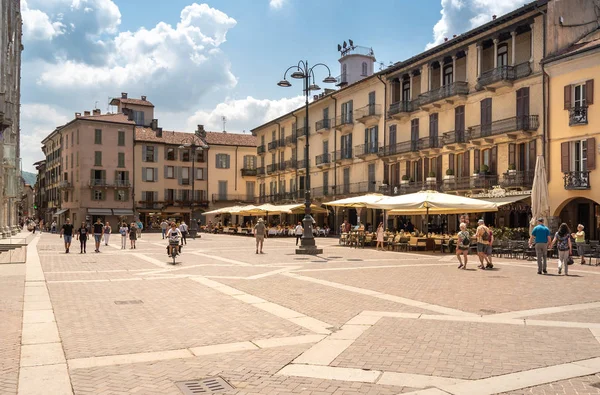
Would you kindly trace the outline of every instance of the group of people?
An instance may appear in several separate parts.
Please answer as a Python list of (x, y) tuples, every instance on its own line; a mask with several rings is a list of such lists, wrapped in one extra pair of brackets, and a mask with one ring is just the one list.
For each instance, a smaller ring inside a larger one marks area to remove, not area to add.
[(187, 237), (189, 234), (189, 228), (187, 224), (182, 220), (178, 227), (174, 220), (170, 223), (164, 219), (160, 224), (161, 231), (163, 240), (167, 237), (169, 233), (173, 227), (173, 224), (180, 231), (180, 235), (182, 244), (187, 244)]
[[(493, 268), (492, 257), (492, 246), (494, 239), (492, 230), (486, 225), (484, 219), (479, 219), (475, 235), (477, 246), (477, 255), (481, 264), (477, 268), (484, 270)], [(471, 244), (471, 236), (467, 229), (467, 225), (464, 222), (459, 225), (460, 230), (457, 236), (456, 253), (459, 263), (458, 269), (466, 270), (468, 261), (468, 255)]]
[[(105, 246), (108, 246), (111, 234), (113, 229), (108, 221), (104, 224), (99, 218), (91, 226), (84, 221), (81, 222), (81, 226), (76, 230), (68, 217), (60, 230), (59, 237), (63, 238), (65, 247), (65, 253), (70, 253), (70, 248), (74, 235), (80, 243), (80, 254), (87, 254), (87, 242), (91, 234), (94, 238), (95, 244), (95, 252), (100, 254), (100, 246), (103, 241)], [(136, 239), (141, 236), (141, 229), (135, 221), (129, 224), (124, 222), (120, 224), (118, 231), (121, 236), (121, 249), (126, 249), (127, 241), (129, 239), (131, 249), (136, 249)]]
[(585, 235), (584, 226), (579, 224), (576, 232), (571, 233), (570, 229), (566, 223), (562, 223), (552, 239), (551, 232), (544, 224), (544, 218), (538, 218), (537, 225), (532, 231), (529, 243), (530, 249), (535, 243), (535, 249), (538, 267), (538, 274), (547, 274), (547, 251), (553, 249), (556, 244), (558, 252), (558, 274), (560, 275), (564, 269), (564, 275), (568, 277), (568, 266), (574, 262), (572, 257), (573, 253), (573, 241), (574, 239), (582, 264), (585, 263), (584, 253)]

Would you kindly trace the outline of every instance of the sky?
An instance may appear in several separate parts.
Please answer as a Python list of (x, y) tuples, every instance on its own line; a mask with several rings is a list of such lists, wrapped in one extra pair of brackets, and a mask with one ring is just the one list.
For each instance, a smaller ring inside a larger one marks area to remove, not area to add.
[[(103, 113), (116, 108), (108, 106), (109, 99), (127, 91), (130, 98), (145, 95), (155, 106), (155, 116), (163, 129), (193, 132), (198, 124), (203, 124), (207, 130), (223, 131), (222, 117), (226, 118), (225, 129), (230, 132), (244, 133), (303, 104), (301, 84), (282, 89), (276, 85), (287, 68), (301, 60), (329, 65), (333, 77), (340, 74), (337, 45), (350, 38), (357, 45), (373, 48), (377, 61), (376, 70), (415, 55), (442, 42), (444, 38), (463, 33), (490, 20), (492, 15), (502, 15), (532, 0), (374, 0), (369, 2), (353, 0), (209, 0), (205, 3), (184, 0), (21, 0), (23, 23), (23, 41), (21, 103), (21, 150), (23, 170), (34, 171), (33, 163), (43, 158), (40, 141), (58, 127), (74, 118), (74, 113), (99, 108)], [(327, 69), (315, 69), (319, 81), (327, 76)]]

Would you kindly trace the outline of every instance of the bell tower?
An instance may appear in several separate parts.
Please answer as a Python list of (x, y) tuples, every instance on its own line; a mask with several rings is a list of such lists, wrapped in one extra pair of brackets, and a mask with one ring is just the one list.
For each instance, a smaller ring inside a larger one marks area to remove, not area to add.
[(374, 49), (355, 45), (351, 38), (348, 42), (344, 41), (343, 44), (338, 44), (338, 50), (341, 56), (339, 59), (341, 72), (336, 85), (341, 88), (348, 85), (361, 80), (372, 75), (374, 71), (374, 64), (376, 60), (374, 54), (373, 50)]

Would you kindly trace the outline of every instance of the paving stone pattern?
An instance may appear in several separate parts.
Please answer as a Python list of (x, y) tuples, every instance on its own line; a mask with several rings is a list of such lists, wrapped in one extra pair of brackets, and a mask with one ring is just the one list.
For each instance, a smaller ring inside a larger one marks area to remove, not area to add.
[[(545, 385), (533, 387), (506, 393), (503, 395), (595, 395), (600, 394), (600, 374), (581, 377), (568, 380), (564, 380)], [(597, 386), (592, 386), (593, 383)]]
[(17, 394), (18, 371), (19, 367), (22, 320), (23, 295), (24, 293), (24, 276), (0, 276), (0, 394), (4, 395)]

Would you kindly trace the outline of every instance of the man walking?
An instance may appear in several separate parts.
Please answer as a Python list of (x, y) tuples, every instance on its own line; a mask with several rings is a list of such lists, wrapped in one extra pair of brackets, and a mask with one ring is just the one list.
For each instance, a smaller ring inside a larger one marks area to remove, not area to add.
[(100, 218), (97, 218), (96, 224), (95, 222), (93, 226), (93, 231), (95, 242), (95, 252), (97, 253), (101, 252), (99, 250), (102, 237), (104, 234), (104, 225), (101, 223)]
[(485, 265), (487, 251), (490, 246), (490, 232), (489, 227), (485, 226), (485, 222), (483, 219), (479, 219), (476, 233), (477, 243), (477, 252), (480, 262), (479, 269), (486, 270), (486, 263)]
[(260, 254), (263, 254), (263, 246), (264, 240), (267, 236), (266, 227), (262, 218), (259, 218), (257, 223), (254, 227), (254, 234), (256, 241), (256, 254), (259, 254), (259, 247), (260, 249)]
[(163, 220), (160, 225), (161, 228), (162, 238), (165, 239), (167, 231), (169, 225), (166, 220), (163, 219)]
[(182, 241), (181, 240), (182, 245), (187, 245), (187, 241), (186, 238), (188, 231), (188, 225), (182, 220), (181, 225), (180, 223), (179, 229), (181, 233), (181, 237)]
[(143, 224), (139, 218), (136, 224), (137, 226), (137, 235), (140, 240), (142, 236)]
[(535, 241), (535, 250), (537, 259), (538, 267), (538, 274), (547, 274), (547, 262), (548, 246), (551, 245), (551, 233), (549, 229), (544, 225), (544, 219), (539, 217), (537, 221), (538, 225), (533, 228), (529, 242), (530, 249)]
[(303, 234), (303, 228), (301, 222), (298, 222), (297, 226), (295, 227), (295, 231), (294, 231), (296, 239), (296, 246), (298, 245), (298, 241), (302, 238)]
[(63, 224), (59, 237), (61, 237), (64, 239), (65, 249), (65, 253), (69, 253), (69, 249), (72, 241), (73, 231), (73, 226), (70, 222), (70, 221), (69, 217), (65, 220), (65, 224)]

